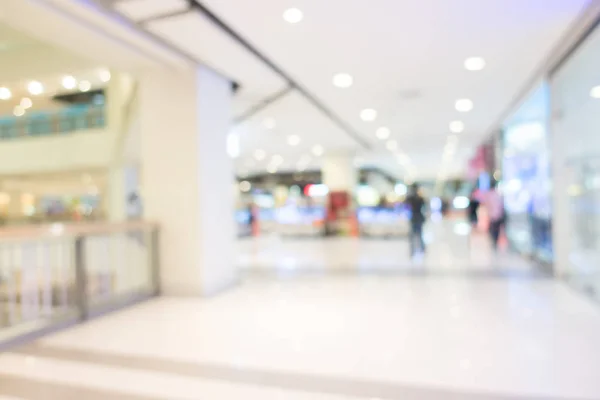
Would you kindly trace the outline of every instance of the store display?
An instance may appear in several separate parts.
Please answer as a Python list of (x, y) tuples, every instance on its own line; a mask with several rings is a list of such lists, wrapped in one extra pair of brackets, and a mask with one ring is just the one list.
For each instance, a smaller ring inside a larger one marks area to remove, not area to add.
[(535, 90), (530, 95), (517, 111), (505, 124), (501, 142), (503, 146), (502, 177), (502, 189), (507, 217), (506, 228), (506, 235), (512, 247), (540, 261), (550, 263), (553, 257), (551, 226), (552, 213), (551, 206), (551, 188), (549, 158), (548, 129), (547, 124), (549, 112), (549, 92), (547, 84), (543, 83)]

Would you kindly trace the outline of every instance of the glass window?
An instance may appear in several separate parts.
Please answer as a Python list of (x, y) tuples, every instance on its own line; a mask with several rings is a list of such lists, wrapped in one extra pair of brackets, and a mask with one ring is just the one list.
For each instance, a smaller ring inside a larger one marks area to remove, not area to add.
[(600, 297), (600, 30), (596, 29), (560, 67), (552, 77), (553, 123), (552, 127), (553, 143), (553, 165), (555, 180), (555, 199), (556, 219), (555, 240), (557, 248), (557, 257), (562, 269), (562, 274), (583, 290)]
[(503, 134), (502, 175), (503, 182), (502, 187), (507, 215), (506, 234), (513, 247), (544, 262), (551, 262), (553, 257), (551, 226), (551, 189), (548, 136), (548, 120), (550, 111), (549, 98), (549, 87), (547, 83), (543, 83), (532, 92), (514, 114), (505, 122)]

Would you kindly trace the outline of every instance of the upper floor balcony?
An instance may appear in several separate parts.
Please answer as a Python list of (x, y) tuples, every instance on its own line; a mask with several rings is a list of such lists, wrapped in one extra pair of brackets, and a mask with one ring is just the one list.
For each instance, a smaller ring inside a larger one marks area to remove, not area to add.
[(105, 105), (89, 105), (74, 105), (57, 110), (43, 111), (33, 111), (21, 116), (6, 116), (0, 117), (0, 140), (10, 140), (29, 137), (34, 137), (69, 134), (78, 131), (84, 131), (104, 129), (106, 124)]

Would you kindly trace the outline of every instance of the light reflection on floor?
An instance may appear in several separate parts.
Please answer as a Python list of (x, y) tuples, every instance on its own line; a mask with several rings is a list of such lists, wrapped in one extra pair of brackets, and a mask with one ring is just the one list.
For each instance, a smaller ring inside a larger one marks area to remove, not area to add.
[(291, 270), (332, 272), (347, 271), (378, 271), (387, 272), (425, 269), (430, 272), (498, 272), (505, 271), (528, 272), (536, 269), (521, 257), (506, 250), (500, 251), (498, 255), (492, 251), (488, 235), (484, 232), (472, 232), (470, 224), (463, 221), (442, 221), (428, 223), (424, 235), (427, 246), (427, 253), (421, 258), (411, 258), (408, 238), (381, 239), (367, 238), (283, 238), (279, 236), (266, 236), (240, 240), (238, 244), (238, 263), (245, 271), (287, 271)]

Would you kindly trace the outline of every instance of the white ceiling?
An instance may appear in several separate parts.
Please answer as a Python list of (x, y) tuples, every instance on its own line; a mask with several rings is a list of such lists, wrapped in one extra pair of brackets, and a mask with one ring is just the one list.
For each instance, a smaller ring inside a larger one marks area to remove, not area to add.
[[(354, 150), (359, 154), (360, 162), (375, 165), (402, 176), (404, 170), (395, 157), (374, 134), (379, 126), (389, 127), (402, 152), (411, 158), (413, 171), (419, 176), (436, 176), (444, 163), (442, 157), (452, 120), (462, 120), (466, 125), (465, 133), (460, 134), (455, 157), (446, 160), (445, 174), (454, 174), (463, 171), (474, 149), (490, 131), (566, 30), (582, 10), (585, 0), (420, 0), (379, 0), (374, 3), (360, 0), (268, 0), (252, 1), (230, 0), (203, 0), (204, 5), (331, 110), (373, 148), (365, 149), (305, 99), (300, 93), (294, 92), (260, 112), (240, 126), (242, 154), (238, 163), (241, 169), (265, 168), (266, 162), (253, 161), (254, 150), (259, 148), (284, 157), (284, 168), (293, 168), (299, 159), (308, 155), (313, 144), (325, 145), (327, 151)], [(179, 13), (143, 24), (149, 31), (243, 84), (235, 111), (240, 114), (256, 100), (271, 95), (285, 85), (285, 81), (202, 14), (195, 12)], [(149, 13), (159, 0), (111, 0), (124, 15), (152, 18), (160, 14)], [(488, 66), (482, 72), (467, 72), (463, 66), (464, 59), (471, 56), (484, 56)], [(351, 73), (355, 83), (350, 89), (338, 89), (331, 84), (332, 75), (341, 72)], [(305, 15), (299, 24), (288, 24), (281, 16), (288, 7), (298, 7)], [(476, 105), (472, 112), (462, 115), (453, 108), (458, 98), (471, 98)], [(366, 107), (376, 109), (379, 116), (375, 122), (362, 122), (359, 112)], [(301, 135), (301, 145), (290, 147), (287, 143), (287, 135)], [(277, 120), (277, 129), (270, 131), (264, 128), (265, 117)], [(174, 12), (183, 10), (181, 1), (171, 1)], [(163, 14), (171, 12), (161, 0)]]
[(28, 79), (40, 79), (45, 76), (52, 75), (62, 75), (92, 68), (97, 67), (97, 63), (73, 53), (52, 45), (14, 29), (0, 21), (0, 76), (0, 84), (5, 85)]
[[(327, 152), (351, 151), (357, 154), (357, 163), (376, 166), (400, 176), (407, 170), (374, 134), (379, 126), (389, 126), (405, 162), (409, 158), (408, 170), (420, 177), (436, 177), (443, 168), (446, 176), (462, 172), (474, 148), (497, 123), (500, 118), (583, 8), (585, 0), (377, 0), (371, 3), (360, 0), (203, 0), (203, 4), (276, 66), (295, 81), (323, 107), (318, 107), (300, 91), (293, 90), (235, 127), (240, 134), (241, 155), (237, 162), (239, 171), (263, 170), (270, 156), (282, 155), (285, 169), (296, 168), (299, 160), (305, 161), (314, 145), (323, 145)], [(233, 38), (213, 21), (197, 11), (186, 12), (186, 2), (179, 0), (96, 0), (97, 4), (112, 6), (124, 17), (138, 23), (153, 35), (195, 59), (210, 66), (241, 85), (235, 100), (235, 116), (244, 116), (262, 101), (286, 89), (288, 82), (270, 66)], [(460, 134), (454, 157), (444, 159), (443, 155), (449, 134), (449, 122), (459, 119), (465, 122), (467, 130)], [(484, 56), (488, 66), (482, 72), (467, 72), (463, 66), (464, 59), (471, 56)], [(339, 72), (351, 73), (355, 84), (349, 89), (334, 88), (331, 83), (332, 75)], [(303, 21), (294, 25), (285, 22), (281, 15), (288, 7), (297, 7), (305, 13)], [(471, 98), (476, 105), (472, 112), (462, 115), (453, 108), (458, 98)], [(368, 123), (360, 120), (359, 112), (368, 107), (378, 110), (378, 120)], [(256, 149), (263, 149), (269, 154), (266, 160), (257, 163), (253, 156)], [(289, 135), (300, 135), (301, 143), (293, 148), (286, 142)], [(275, 118), (276, 129), (266, 129), (264, 120)], [(312, 156), (310, 167), (319, 167), (319, 159)], [(56, 0), (42, 0), (48, 3), (60, 3)]]
[[(65, 75), (72, 75), (79, 81), (86, 80), (90, 82), (92, 90), (104, 86), (100, 75), (103, 70), (98, 63), (75, 54), (48, 44), (16, 30), (0, 22), (0, 76), (0, 86), (10, 89), (13, 97), (7, 100), (0, 100), (0, 116), (10, 115), (24, 97), (31, 98), (33, 105), (30, 110), (50, 110), (65, 106), (52, 100), (53, 95), (70, 92), (62, 87), (62, 80)], [(30, 81), (37, 81), (43, 84), (44, 90), (43, 95), (33, 96), (28, 93), (27, 86)]]
[(0, 189), (3, 192), (14, 192), (30, 194), (38, 196), (43, 196), (56, 195), (60, 196), (92, 194), (105, 189), (107, 177), (105, 173), (91, 170), (82, 170), (62, 173), (13, 176), (3, 176), (0, 182)]

